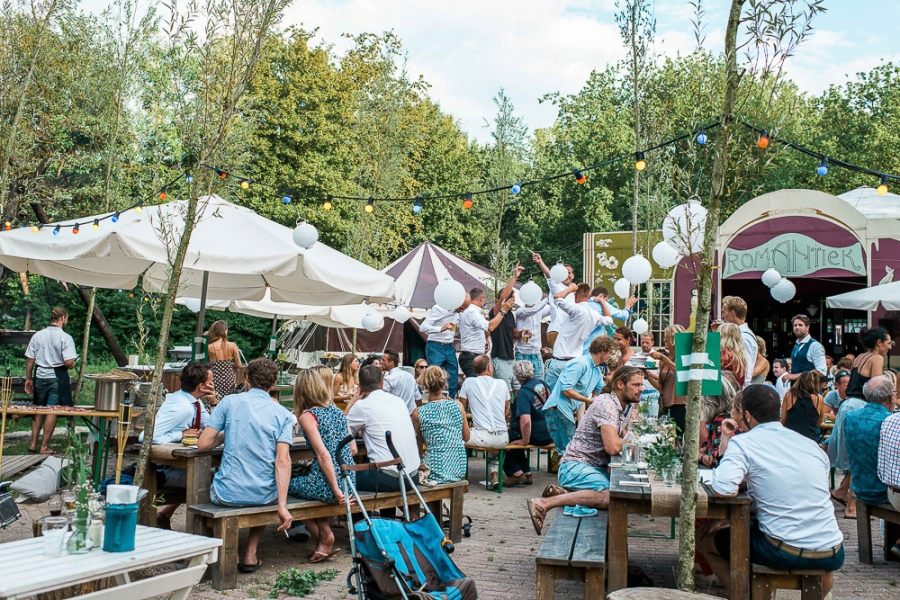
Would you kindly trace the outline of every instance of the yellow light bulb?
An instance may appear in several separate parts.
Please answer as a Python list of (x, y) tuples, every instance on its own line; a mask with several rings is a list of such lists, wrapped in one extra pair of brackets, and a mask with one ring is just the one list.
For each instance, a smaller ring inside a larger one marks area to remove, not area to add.
[(33, 226), (32, 229), (32, 231), (36, 233), (40, 231), (40, 228), (37, 226)]
[(646, 167), (646, 161), (644, 160), (640, 160), (635, 163), (635, 168), (639, 171), (643, 171)]
[(883, 195), (887, 194), (888, 190), (888, 186), (886, 184), (882, 184), (878, 186), (877, 191), (878, 195)]
[(135, 206), (135, 211), (139, 213), (142, 211), (142, 207), (141, 206), (137, 206), (136, 208)]
[(249, 181), (245, 180), (240, 183), (241, 187), (246, 190), (247, 189), (249, 188)]
[(365, 207), (365, 212), (370, 213), (372, 213), (374, 209), (374, 206), (370, 204), (367, 204)]
[(94, 230), (98, 230), (99, 229), (99, 225), (95, 223), (95, 224), (92, 225), (92, 229)]
[(326, 210), (331, 210), (333, 206), (332, 202), (330, 201), (325, 201), (323, 205), (323, 208)]

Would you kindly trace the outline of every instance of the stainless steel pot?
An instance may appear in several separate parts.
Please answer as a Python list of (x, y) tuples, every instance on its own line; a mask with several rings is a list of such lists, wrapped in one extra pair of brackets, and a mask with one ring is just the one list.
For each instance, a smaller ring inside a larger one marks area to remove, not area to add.
[(85, 375), (85, 377), (95, 382), (96, 386), (95, 391), (95, 402), (94, 409), (100, 411), (117, 411), (126, 390), (133, 384), (133, 380), (122, 378), (113, 378), (94, 375)]

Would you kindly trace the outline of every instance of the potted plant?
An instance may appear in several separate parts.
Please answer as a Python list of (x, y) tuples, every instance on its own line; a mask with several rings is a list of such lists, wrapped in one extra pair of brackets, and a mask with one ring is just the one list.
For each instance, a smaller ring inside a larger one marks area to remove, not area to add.
[(87, 461), (88, 451), (79, 434), (69, 428), (68, 433), (68, 446), (64, 455), (68, 460), (68, 480), (71, 491), (75, 493), (76, 498), (74, 515), (71, 516), (72, 533), (67, 544), (67, 553), (72, 554), (83, 554), (88, 552), (92, 546), (89, 530), (91, 517), (90, 496), (93, 491), (86, 463)]

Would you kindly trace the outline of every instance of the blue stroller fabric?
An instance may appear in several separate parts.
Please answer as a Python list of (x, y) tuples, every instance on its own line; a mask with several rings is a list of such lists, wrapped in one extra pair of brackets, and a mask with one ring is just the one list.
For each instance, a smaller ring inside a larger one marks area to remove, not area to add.
[(371, 526), (363, 520), (355, 524), (354, 529), (358, 552), (382, 595), (387, 598), (402, 597), (402, 593), (385, 562), (382, 550), (393, 560), (395, 573), (403, 583), (403, 593), (412, 598), (443, 600), (476, 600), (478, 596), (474, 580), (465, 577), (441, 546), (444, 535), (433, 516), (428, 515), (413, 522), (403, 522), (385, 519), (371, 519)]

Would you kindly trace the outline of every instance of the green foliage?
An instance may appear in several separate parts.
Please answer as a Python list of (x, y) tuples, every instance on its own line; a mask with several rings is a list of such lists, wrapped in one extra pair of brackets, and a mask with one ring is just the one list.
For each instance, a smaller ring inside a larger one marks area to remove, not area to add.
[(303, 598), (314, 591), (319, 584), (324, 581), (331, 581), (337, 576), (338, 572), (333, 569), (318, 572), (307, 569), (301, 571), (296, 568), (291, 568), (277, 573), (273, 590), (269, 593), (269, 598), (278, 598), (282, 592), (289, 596)]

